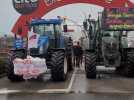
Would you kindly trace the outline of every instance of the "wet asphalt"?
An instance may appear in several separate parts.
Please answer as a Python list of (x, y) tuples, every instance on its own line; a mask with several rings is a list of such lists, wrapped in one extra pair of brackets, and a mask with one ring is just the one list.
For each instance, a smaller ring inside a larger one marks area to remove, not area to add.
[[(128, 78), (121, 76), (117, 75), (112, 72), (105, 74), (107, 73), (99, 73), (97, 79), (88, 79), (85, 77), (85, 73), (84, 68), (77, 68), (75, 69), (75, 73), (73, 72), (69, 73), (68, 78), (65, 82), (54, 82), (50, 79), (50, 75), (49, 74), (45, 75), (42, 79), (38, 80), (33, 80), (16, 83), (13, 83), (9, 81), (6, 77), (0, 79), (0, 100), (44, 100), (134, 100), (134, 79), (132, 78)], [(3, 88), (5, 90), (20, 90), (24, 92), (16, 93), (2, 93)], [(41, 90), (58, 90), (56, 91), (63, 90), (59, 92), (54, 92), (50, 93), (46, 92), (38, 93), (36, 92)], [(64, 92), (65, 89), (66, 91), (69, 87), (70, 85), (71, 87), (68, 93)], [(72, 81), (72, 86), (71, 84)], [(29, 91), (31, 92), (26, 92)]]
[(70, 94), (16, 94), (4, 95), (0, 95), (0, 100), (134, 100), (134, 95), (132, 94), (104, 94), (106, 93), (100, 94), (95, 94), (97, 93), (91, 94), (89, 94), (85, 93), (87, 94), (83, 94), (79, 93), (81, 94), (71, 93), (72, 94), (68, 93)]

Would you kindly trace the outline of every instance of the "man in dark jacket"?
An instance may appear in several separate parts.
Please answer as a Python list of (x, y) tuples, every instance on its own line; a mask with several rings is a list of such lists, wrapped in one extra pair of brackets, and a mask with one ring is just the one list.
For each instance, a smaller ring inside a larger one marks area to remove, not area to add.
[(75, 44), (73, 47), (74, 61), (74, 66), (79, 67), (80, 67), (81, 59), (83, 52), (81, 47), (78, 41), (76, 46)]

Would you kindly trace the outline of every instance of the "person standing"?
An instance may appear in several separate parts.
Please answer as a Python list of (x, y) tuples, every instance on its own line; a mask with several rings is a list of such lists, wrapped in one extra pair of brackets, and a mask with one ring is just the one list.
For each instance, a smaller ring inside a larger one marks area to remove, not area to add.
[(82, 49), (79, 42), (76, 43), (78, 44), (73, 46), (74, 62), (74, 66), (79, 68), (80, 66), (82, 54), (82, 52), (83, 54)]

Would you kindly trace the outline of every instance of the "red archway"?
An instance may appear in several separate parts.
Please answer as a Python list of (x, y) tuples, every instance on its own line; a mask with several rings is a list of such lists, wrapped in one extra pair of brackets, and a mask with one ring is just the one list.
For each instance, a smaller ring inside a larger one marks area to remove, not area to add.
[[(105, 8), (110, 7), (124, 7), (124, 6), (127, 2), (129, 8), (130, 7), (134, 7), (134, 3), (132, 3), (128, 0), (58, 0), (54, 3), (50, 5), (47, 5), (44, 1), (46, 0), (39, 0), (39, 5), (38, 9), (34, 12), (28, 15), (23, 15), (18, 19), (16, 23), (12, 29), (13, 34), (14, 33), (17, 33), (18, 29), (18, 28), (22, 27), (23, 31), (22, 29), (22, 36), (26, 36), (28, 29), (28, 27), (26, 25), (27, 21), (29, 21), (33, 18), (40, 18), (44, 16), (45, 14), (54, 9), (68, 4), (79, 3), (84, 3), (93, 4), (101, 6)], [(112, 1), (111, 3), (107, 1)]]

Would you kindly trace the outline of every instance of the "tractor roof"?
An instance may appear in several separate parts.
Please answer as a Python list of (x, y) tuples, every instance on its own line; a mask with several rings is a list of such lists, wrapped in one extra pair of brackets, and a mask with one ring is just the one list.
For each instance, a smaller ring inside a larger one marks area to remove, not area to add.
[(32, 19), (31, 25), (35, 25), (44, 24), (60, 24), (64, 21), (60, 19), (34, 19), (33, 21)]

